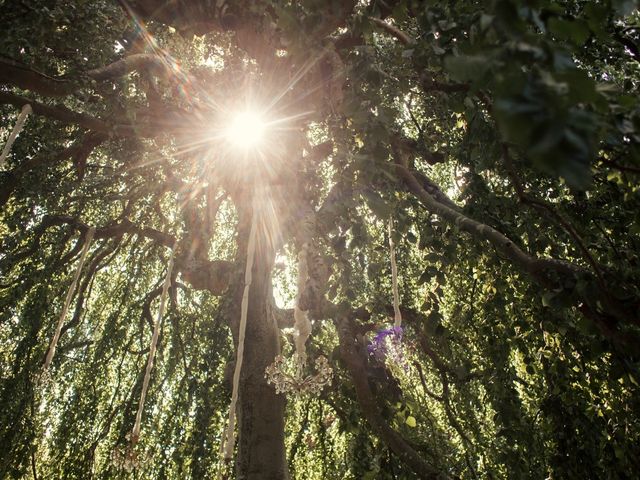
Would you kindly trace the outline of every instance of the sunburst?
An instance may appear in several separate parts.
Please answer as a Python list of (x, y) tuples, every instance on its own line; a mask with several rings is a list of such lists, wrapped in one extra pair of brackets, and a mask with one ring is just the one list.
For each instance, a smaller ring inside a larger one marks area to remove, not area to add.
[(224, 137), (234, 149), (247, 150), (257, 149), (262, 145), (268, 132), (268, 124), (263, 114), (256, 110), (245, 110), (237, 112), (233, 115), (230, 123), (224, 132)]

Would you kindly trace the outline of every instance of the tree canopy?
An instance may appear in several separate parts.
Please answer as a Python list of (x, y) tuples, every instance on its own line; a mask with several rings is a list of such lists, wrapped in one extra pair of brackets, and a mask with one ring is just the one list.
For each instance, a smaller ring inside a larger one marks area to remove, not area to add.
[[(0, 172), (0, 478), (117, 478), (360, 479), (635, 478), (640, 468), (640, 15), (634, 0), (350, 1), (98, 0), (0, 2), (0, 139), (8, 156)], [(292, 373), (301, 315), (312, 323), (303, 375), (314, 375), (325, 357), (332, 379), (319, 391), (278, 393), (266, 375), (276, 358)], [(233, 463), (221, 457), (221, 446), (236, 377), (238, 422)], [(397, 268), (401, 327), (395, 326), (393, 268)], [(23, 127), (12, 131), (24, 106)]]

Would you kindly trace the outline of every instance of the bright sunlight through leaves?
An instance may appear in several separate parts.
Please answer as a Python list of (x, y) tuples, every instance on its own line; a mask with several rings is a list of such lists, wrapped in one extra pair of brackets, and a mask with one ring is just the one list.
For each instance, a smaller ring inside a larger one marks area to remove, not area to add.
[(259, 112), (247, 110), (248, 111), (239, 112), (234, 115), (230, 124), (226, 130), (225, 135), (228, 140), (234, 147), (249, 150), (257, 147), (261, 144), (265, 137), (266, 129), (267, 125), (263, 117)]

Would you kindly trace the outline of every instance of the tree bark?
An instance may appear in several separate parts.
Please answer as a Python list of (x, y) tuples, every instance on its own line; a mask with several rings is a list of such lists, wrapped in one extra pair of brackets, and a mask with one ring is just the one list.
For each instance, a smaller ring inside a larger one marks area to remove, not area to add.
[[(238, 411), (238, 436), (236, 470), (236, 479), (241, 480), (284, 480), (289, 478), (285, 454), (284, 435), (284, 420), (285, 396), (276, 394), (274, 388), (266, 383), (265, 368), (274, 361), (275, 356), (279, 354), (279, 333), (273, 312), (271, 274), (275, 258), (275, 251), (269, 244), (264, 229), (258, 227), (256, 249), (253, 270), (253, 279), (250, 289), (244, 355), (241, 372)], [(238, 263), (244, 265), (246, 261), (246, 248), (249, 231), (251, 210), (245, 206), (240, 205), (238, 209), (240, 218), (238, 250), (244, 261)], [(243, 284), (242, 277), (232, 286), (233, 304), (230, 309), (232, 330), (237, 351), (238, 331)]]

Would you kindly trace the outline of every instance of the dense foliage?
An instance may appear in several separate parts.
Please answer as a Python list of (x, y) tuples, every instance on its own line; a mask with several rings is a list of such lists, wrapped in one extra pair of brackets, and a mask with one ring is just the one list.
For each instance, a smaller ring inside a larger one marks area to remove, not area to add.
[[(243, 375), (237, 478), (287, 478), (258, 472), (264, 449), (252, 456), (250, 416), (261, 409), (283, 417), (276, 404), (251, 393), (267, 387), (259, 358), (275, 318), (283, 355), (291, 355), (296, 258), (304, 243), (314, 259), (303, 300), (314, 322), (309, 356), (326, 355), (334, 371), (332, 384), (317, 396), (287, 396), (284, 418), (285, 469), (291, 478), (320, 479), (504, 478), (636, 478), (640, 468), (640, 15), (633, 0), (347, 1), (15, 1), (0, 2), (0, 109), (3, 142), (9, 135), (23, 104), (34, 108), (0, 172), (0, 478), (208, 478), (234, 474), (218, 455), (231, 392), (252, 194), (260, 189), (266, 214), (249, 322), (260, 327), (247, 341), (248, 369)], [(127, 446), (137, 409), (161, 287), (172, 246), (176, 265), (144, 413), (140, 444), (146, 458), (132, 473), (116, 468), (112, 453)], [(249, 103), (265, 108), (276, 126), (259, 155), (245, 155), (230, 148), (219, 135), (234, 111)], [(47, 378), (39, 374), (90, 225), (97, 229)], [(393, 318), (388, 222), (391, 217), (397, 250), (403, 330), (389, 331)], [(277, 439), (282, 426), (272, 422), (258, 434)]]

